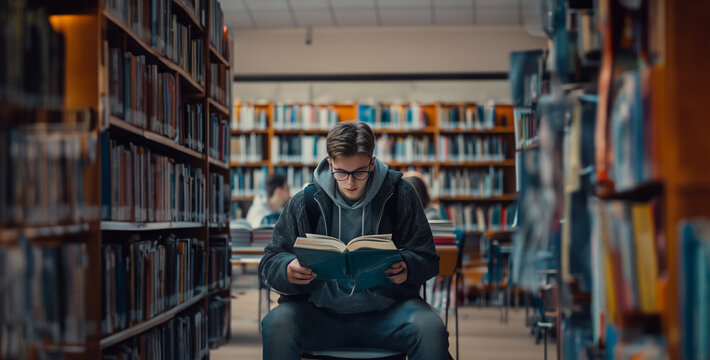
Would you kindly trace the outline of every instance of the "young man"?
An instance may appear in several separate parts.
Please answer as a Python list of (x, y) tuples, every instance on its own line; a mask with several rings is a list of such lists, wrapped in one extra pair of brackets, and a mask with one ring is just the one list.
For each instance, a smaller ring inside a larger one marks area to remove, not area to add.
[(262, 193), (255, 197), (248, 211), (246, 218), (253, 228), (259, 227), (266, 216), (279, 214), (290, 198), (290, 189), (285, 175), (278, 173), (267, 176), (265, 186), (266, 193)]
[[(419, 297), (420, 286), (438, 273), (438, 256), (434, 246), (432, 234), (416, 191), (410, 183), (401, 180), (402, 173), (389, 170), (386, 165), (373, 157), (375, 138), (369, 125), (359, 122), (343, 122), (335, 125), (328, 133), (326, 143), (328, 158), (322, 160), (314, 172), (316, 190), (313, 197), (320, 209), (316, 229), (311, 229), (302, 190), (289, 202), (275, 226), (273, 240), (267, 247), (259, 268), (261, 279), (282, 295), (277, 306), (262, 321), (263, 359), (300, 359), (301, 351), (326, 349), (336, 347), (359, 347), (382, 348), (405, 352), (410, 360), (429, 360), (448, 359), (448, 333), (438, 314)], [(392, 283), (352, 293), (350, 288), (344, 288), (336, 281), (315, 280), (316, 274), (301, 265), (293, 252), (294, 240), (307, 232), (333, 236), (346, 243), (355, 237), (367, 234), (392, 234), (395, 245), (401, 249), (402, 260), (385, 271)], [(385, 205), (393, 200), (395, 207)], [(397, 214), (385, 213), (386, 208)]]

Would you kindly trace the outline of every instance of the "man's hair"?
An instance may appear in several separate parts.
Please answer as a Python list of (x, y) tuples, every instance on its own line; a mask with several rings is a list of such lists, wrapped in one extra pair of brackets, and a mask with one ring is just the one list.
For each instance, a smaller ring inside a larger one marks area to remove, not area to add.
[(328, 155), (332, 160), (342, 156), (352, 156), (358, 154), (362, 154), (371, 157), (373, 156), (375, 141), (375, 137), (373, 132), (369, 125), (363, 122), (357, 121), (338, 122), (331, 128), (327, 135), (326, 142), (326, 147)]
[(422, 204), (425, 208), (429, 205), (430, 199), (426, 185), (422, 179), (416, 176), (410, 176), (402, 178), (411, 183), (415, 188), (418, 194)]
[(265, 186), (268, 198), (272, 197), (276, 189), (284, 187), (287, 180), (286, 176), (281, 173), (275, 173), (267, 176)]

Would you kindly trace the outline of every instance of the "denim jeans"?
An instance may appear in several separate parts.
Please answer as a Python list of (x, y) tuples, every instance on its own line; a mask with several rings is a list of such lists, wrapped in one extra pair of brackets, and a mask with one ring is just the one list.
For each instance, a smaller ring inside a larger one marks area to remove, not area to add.
[(322, 350), (335, 347), (361, 347), (389, 349), (406, 353), (409, 360), (449, 360), (448, 345), (448, 333), (440, 317), (429, 305), (419, 298), (400, 301), (385, 310), (353, 314), (340, 314), (324, 309), (318, 308), (309, 302), (304, 301), (284, 302), (271, 311), (262, 321), (263, 360), (300, 360), (302, 350)]

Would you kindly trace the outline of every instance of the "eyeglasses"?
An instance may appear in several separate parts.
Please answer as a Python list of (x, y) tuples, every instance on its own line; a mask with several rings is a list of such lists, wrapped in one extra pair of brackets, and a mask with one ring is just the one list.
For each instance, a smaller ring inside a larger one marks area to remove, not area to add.
[(332, 174), (335, 180), (340, 181), (346, 181), (351, 175), (355, 180), (362, 181), (368, 179), (369, 175), (370, 175), (371, 171), (363, 171), (359, 170), (359, 171), (348, 172), (338, 170), (340, 171), (331, 171)]

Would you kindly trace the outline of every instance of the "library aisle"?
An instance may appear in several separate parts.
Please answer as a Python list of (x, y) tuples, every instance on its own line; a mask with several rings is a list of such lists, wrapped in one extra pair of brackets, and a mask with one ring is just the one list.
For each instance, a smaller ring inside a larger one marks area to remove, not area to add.
[[(510, 310), (507, 325), (501, 321), (501, 310), (497, 307), (466, 306), (460, 308), (459, 316), (460, 322), (460, 360), (484, 359), (491, 360), (537, 360), (545, 358), (543, 344), (535, 345), (535, 340), (530, 334), (529, 329), (524, 326), (525, 312), (523, 308)], [(235, 268), (232, 295), (231, 333), (231, 339), (220, 348), (210, 353), (210, 360), (260, 359), (262, 352), (257, 320), (258, 296), (257, 281), (254, 267), (250, 267), (245, 274), (239, 268)], [(455, 344), (454, 317), (449, 316), (450, 352), (455, 359)], [(555, 341), (553, 337), (548, 337), (548, 359), (557, 359)], [(272, 293), (272, 301), (278, 296)]]

